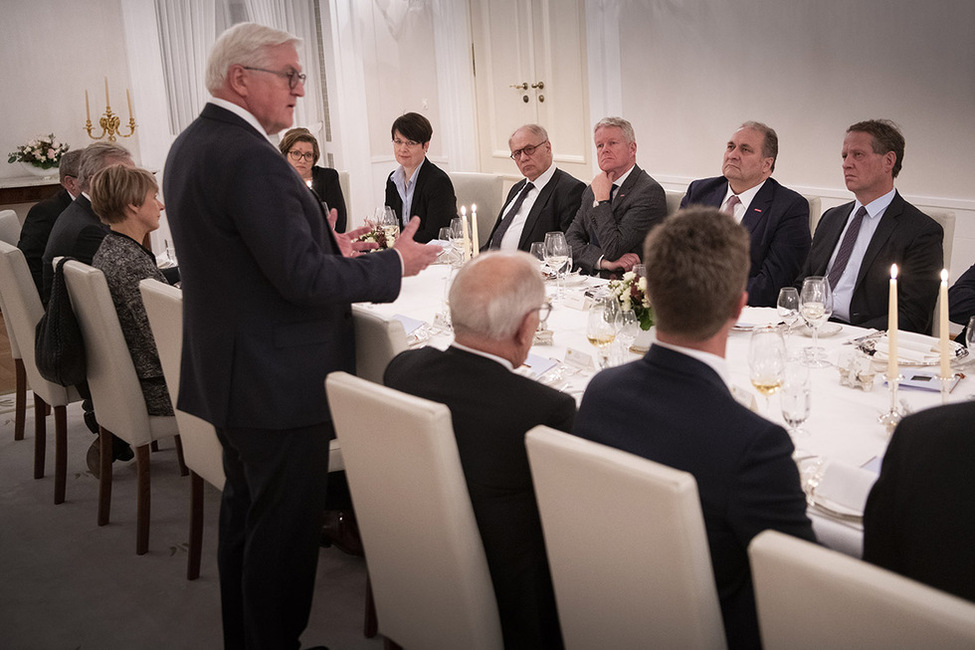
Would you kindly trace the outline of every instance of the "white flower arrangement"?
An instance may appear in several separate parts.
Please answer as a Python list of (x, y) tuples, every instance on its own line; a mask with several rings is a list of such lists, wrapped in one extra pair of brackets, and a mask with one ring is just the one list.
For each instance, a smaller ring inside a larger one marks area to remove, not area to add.
[(619, 302), (622, 311), (633, 310), (643, 330), (648, 330), (653, 324), (653, 311), (646, 290), (646, 277), (641, 277), (637, 280), (636, 274), (628, 270), (619, 280), (611, 280), (608, 285), (610, 290)]
[(58, 168), (62, 155), (69, 150), (69, 145), (58, 140), (53, 133), (46, 136), (38, 136), (26, 144), (18, 147), (15, 151), (8, 154), (8, 163), (22, 162), (43, 169)]

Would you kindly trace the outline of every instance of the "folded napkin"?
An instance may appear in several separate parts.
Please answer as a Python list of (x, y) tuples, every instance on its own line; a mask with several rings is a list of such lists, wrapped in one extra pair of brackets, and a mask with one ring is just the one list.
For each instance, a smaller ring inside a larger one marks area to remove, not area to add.
[(758, 326), (775, 325), (781, 321), (776, 308), (766, 307), (745, 307), (742, 311), (741, 316), (735, 327), (741, 329), (745, 329)]
[(877, 477), (875, 473), (863, 468), (837, 461), (829, 461), (823, 471), (822, 478), (815, 490), (814, 496), (816, 501), (825, 500), (824, 506), (839, 510), (838, 506), (849, 511), (844, 514), (853, 514), (862, 516), (866, 501), (871, 488)]
[(424, 325), (423, 321), (411, 318), (401, 314), (394, 314), (391, 319), (400, 321), (403, 325), (406, 335), (409, 336), (416, 330)]

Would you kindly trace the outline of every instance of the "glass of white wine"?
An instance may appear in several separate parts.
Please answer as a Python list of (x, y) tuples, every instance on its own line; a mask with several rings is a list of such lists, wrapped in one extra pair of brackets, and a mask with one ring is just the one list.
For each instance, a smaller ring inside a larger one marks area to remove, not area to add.
[(599, 365), (601, 369), (607, 367), (608, 349), (615, 339), (616, 331), (616, 316), (619, 309), (614, 310), (609, 304), (610, 298), (594, 301), (588, 312), (587, 331), (587, 340), (598, 349), (599, 357)]
[(463, 221), (459, 216), (451, 220), (451, 245), (454, 251), (455, 266), (462, 266), (466, 261), (466, 254)]
[(400, 234), (400, 224), (393, 210), (388, 206), (376, 210), (376, 227), (384, 233), (387, 243), (387, 247), (391, 247)]
[(820, 276), (805, 277), (800, 295), (800, 314), (813, 330), (813, 337), (812, 346), (804, 349), (805, 354), (804, 363), (809, 367), (819, 368), (831, 365), (826, 359), (824, 350), (818, 345), (818, 331), (820, 326), (827, 321), (832, 314), (833, 306), (832, 292), (827, 278)]
[(748, 354), (749, 371), (751, 383), (765, 397), (765, 411), (768, 412), (770, 404), (770, 397), (779, 390), (783, 382), (786, 357), (784, 340), (780, 328), (773, 326), (757, 327), (752, 331)]

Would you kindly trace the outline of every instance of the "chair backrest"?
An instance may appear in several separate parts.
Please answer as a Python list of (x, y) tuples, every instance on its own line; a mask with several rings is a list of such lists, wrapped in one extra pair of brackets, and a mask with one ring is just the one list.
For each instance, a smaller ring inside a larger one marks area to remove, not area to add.
[[(180, 289), (154, 279), (145, 279), (140, 282), (140, 291), (153, 334), (172, 404), (176, 405), (178, 397), (183, 332), (182, 313), (182, 293)], [(185, 463), (190, 469), (221, 491), (226, 480), (222, 462), (222, 446), (212, 425), (204, 420), (178, 409), (174, 409), (183, 449)]]
[(770, 529), (755, 537), (748, 546), (763, 644), (767, 650), (801, 647), (818, 648), (844, 647), (895, 648), (975, 648), (975, 604), (851, 557)]
[(495, 596), (458, 453), (447, 406), (405, 394), (345, 373), (330, 373), (325, 385), (334, 423), (343, 451), (350, 488), (366, 555), (381, 633), (405, 648), (502, 648), (502, 640)]
[(930, 207), (918, 207), (923, 212), (929, 216), (941, 225), (944, 231), (943, 242), (944, 268), (950, 269), (955, 228), (955, 214), (953, 211)]
[(347, 229), (352, 229), (353, 220), (352, 218), (353, 212), (351, 202), (351, 188), (350, 175), (347, 170), (337, 170), (339, 182), (346, 208), (347, 218)]
[(385, 368), (393, 358), (408, 347), (405, 331), (402, 323), (395, 319), (386, 319), (362, 305), (353, 305), (353, 319), (356, 341), (356, 375), (382, 385)]
[[(13, 246), (17, 246), (19, 239), (21, 228), (21, 224), (15, 210), (0, 210), (0, 241), (4, 242)], [(5, 317), (4, 320), (10, 346), (12, 358), (17, 359), (22, 358), (12, 326)], [(0, 312), (6, 314), (6, 309), (3, 302), (2, 294), (0, 294)]]
[(448, 172), (457, 198), (458, 210), (461, 205), (467, 206), (469, 210), (471, 204), (477, 205), (479, 242), (482, 246), (486, 244), (504, 201), (503, 184), (503, 176), (495, 174), (474, 172)]
[(0, 239), (0, 297), (2, 297), (4, 318), (8, 331), (12, 331), (11, 343), (12, 349), (14, 340), (18, 342), (17, 358), (22, 358), (28, 382), (32, 390), (40, 396), (44, 401), (53, 406), (65, 405), (77, 398), (73, 391), (45, 379), (39, 374), (34, 360), (35, 338), (36, 326), (45, 312), (24, 255), (17, 247)]
[[(72, 259), (63, 266), (68, 292), (85, 341), (88, 382), (97, 419), (100, 424), (134, 446), (142, 446), (161, 436), (154, 436), (141, 386), (121, 328), (106, 280), (102, 271)], [(176, 434), (174, 420), (169, 435)]]
[(685, 192), (672, 190), (665, 190), (666, 200), (667, 214), (671, 215), (678, 211)]
[(540, 425), (527, 432), (526, 443), (565, 643), (568, 648), (724, 648), (725, 636), (696, 483), (693, 476), (634, 455)]
[(820, 197), (816, 196), (811, 196), (803, 195), (809, 205), (809, 219), (810, 235), (814, 234), (819, 221), (822, 215), (822, 201)]

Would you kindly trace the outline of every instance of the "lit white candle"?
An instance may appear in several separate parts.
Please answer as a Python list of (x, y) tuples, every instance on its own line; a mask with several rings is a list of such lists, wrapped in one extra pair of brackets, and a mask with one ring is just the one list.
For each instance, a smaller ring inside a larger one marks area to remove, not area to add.
[(126, 89), (126, 94), (128, 110), (130, 119), (132, 119), (133, 118), (131, 101), (129, 89)]
[(948, 307), (948, 270), (944, 268), (941, 273), (939, 320), (940, 342), (940, 375), (943, 379), (951, 377), (950, 360), (949, 326)]
[(461, 206), (461, 215), (463, 239), (463, 253), (465, 262), (470, 256), (470, 236), (466, 213), (466, 206)]
[(479, 236), (477, 220), (476, 204), (471, 204), (471, 224), (472, 240), (473, 244), (472, 249), (472, 257), (479, 255)]
[(89, 123), (90, 121), (90, 117), (89, 98), (87, 90), (85, 90), (86, 113), (86, 119)]
[(107, 79), (107, 75), (104, 79), (105, 86), (106, 102), (106, 109), (108, 109), (110, 104), (109, 95), (109, 89)]
[(894, 380), (899, 375), (897, 353), (898, 331), (898, 311), (897, 278), (898, 269), (896, 264), (892, 264), (891, 269), (891, 277), (889, 287), (888, 324), (888, 368), (887, 375), (888, 381)]

